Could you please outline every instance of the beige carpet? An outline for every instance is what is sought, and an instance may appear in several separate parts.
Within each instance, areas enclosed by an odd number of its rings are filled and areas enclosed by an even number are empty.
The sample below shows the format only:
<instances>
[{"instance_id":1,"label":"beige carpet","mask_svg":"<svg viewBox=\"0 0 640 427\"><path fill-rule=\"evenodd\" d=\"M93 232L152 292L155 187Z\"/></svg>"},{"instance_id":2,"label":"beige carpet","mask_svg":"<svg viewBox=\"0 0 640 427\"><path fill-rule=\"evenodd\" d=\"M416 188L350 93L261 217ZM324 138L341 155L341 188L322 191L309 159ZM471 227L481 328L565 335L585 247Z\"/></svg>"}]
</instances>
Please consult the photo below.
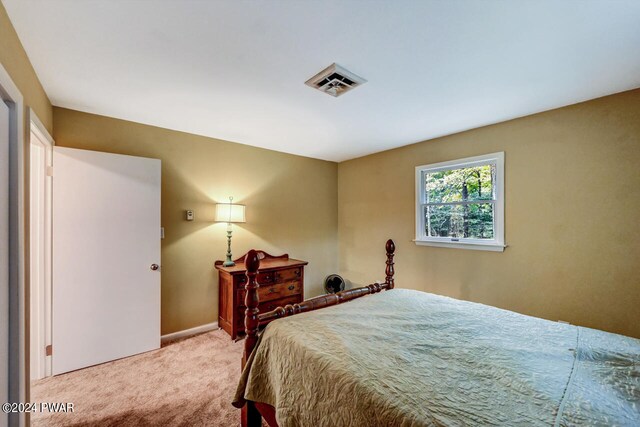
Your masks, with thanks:
<instances>
[{"instance_id":1,"label":"beige carpet","mask_svg":"<svg viewBox=\"0 0 640 427\"><path fill-rule=\"evenodd\" d=\"M32 414L32 425L37 427L51 426L239 426L239 410L230 405L240 372L240 361L243 342L233 343L225 332L218 330L172 343L158 350L92 367L34 382L31 389L31 402L73 402L75 413Z\"/></svg>"}]
</instances>

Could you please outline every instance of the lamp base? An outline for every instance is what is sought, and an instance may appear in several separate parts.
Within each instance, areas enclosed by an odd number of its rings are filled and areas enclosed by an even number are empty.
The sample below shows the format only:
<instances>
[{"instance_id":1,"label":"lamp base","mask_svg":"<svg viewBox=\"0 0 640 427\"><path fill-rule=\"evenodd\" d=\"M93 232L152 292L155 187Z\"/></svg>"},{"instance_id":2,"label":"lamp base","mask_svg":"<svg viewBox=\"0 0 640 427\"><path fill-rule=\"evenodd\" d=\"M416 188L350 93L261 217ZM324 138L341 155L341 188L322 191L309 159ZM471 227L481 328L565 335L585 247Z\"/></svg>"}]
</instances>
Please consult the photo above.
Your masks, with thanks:
<instances>
[{"instance_id":1,"label":"lamp base","mask_svg":"<svg viewBox=\"0 0 640 427\"><path fill-rule=\"evenodd\" d=\"M232 258L231 246L232 230L232 224L228 222L227 231L227 247L226 260L223 264L224 267L228 267L235 266L235 263Z\"/></svg>"}]
</instances>

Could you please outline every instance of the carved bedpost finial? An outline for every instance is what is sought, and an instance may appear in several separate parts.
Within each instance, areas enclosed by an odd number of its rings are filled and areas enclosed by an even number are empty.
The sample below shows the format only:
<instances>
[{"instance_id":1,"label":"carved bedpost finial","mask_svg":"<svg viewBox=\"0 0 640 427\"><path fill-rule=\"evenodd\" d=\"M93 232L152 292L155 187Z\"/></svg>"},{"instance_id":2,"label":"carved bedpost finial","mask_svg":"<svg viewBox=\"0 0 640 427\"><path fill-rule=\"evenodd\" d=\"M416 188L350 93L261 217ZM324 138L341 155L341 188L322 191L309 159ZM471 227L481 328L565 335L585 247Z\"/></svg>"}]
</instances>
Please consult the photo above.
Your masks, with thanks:
<instances>
[{"instance_id":1,"label":"carved bedpost finial","mask_svg":"<svg viewBox=\"0 0 640 427\"><path fill-rule=\"evenodd\" d=\"M258 317L259 311L258 306L259 302L258 293L259 284L257 283L256 278L260 263L258 253L254 250L250 250L245 257L245 264L247 271L246 275L248 279L245 288L246 292L245 301L246 308L245 313L245 327L246 337L244 350L243 365L244 366L257 342L259 322Z\"/></svg>"},{"instance_id":2,"label":"carved bedpost finial","mask_svg":"<svg viewBox=\"0 0 640 427\"><path fill-rule=\"evenodd\" d=\"M394 261L393 261L395 249L395 245L393 240L389 239L386 243L386 254L387 258L386 265L386 277L385 282L389 285L389 289L394 289L394 279L393 277L395 272L394 269Z\"/></svg>"}]
</instances>

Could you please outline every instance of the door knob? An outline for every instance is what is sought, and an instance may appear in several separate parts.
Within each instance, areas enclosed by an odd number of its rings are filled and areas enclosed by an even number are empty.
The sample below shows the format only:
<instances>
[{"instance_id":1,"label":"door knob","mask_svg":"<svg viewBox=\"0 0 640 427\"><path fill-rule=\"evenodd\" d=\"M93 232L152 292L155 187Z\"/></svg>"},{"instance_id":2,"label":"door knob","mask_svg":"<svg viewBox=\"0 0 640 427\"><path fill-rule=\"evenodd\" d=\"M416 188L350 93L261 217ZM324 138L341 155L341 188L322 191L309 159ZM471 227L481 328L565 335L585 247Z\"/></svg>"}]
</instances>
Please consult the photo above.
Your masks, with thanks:
<instances>
[{"instance_id":1,"label":"door knob","mask_svg":"<svg viewBox=\"0 0 640 427\"><path fill-rule=\"evenodd\" d=\"M152 271L156 271L160 269L159 265L154 263L155 264L151 264L150 268Z\"/></svg>"}]
</instances>

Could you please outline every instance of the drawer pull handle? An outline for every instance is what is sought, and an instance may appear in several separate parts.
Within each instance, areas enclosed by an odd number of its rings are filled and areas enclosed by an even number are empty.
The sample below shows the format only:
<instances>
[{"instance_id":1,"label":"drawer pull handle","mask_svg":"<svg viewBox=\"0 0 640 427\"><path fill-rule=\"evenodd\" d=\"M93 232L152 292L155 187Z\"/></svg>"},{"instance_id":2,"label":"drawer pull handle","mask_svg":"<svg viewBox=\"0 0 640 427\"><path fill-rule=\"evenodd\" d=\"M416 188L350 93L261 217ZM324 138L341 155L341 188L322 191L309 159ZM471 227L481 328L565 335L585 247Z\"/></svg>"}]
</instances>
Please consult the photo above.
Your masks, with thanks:
<instances>
[{"instance_id":1,"label":"drawer pull handle","mask_svg":"<svg viewBox=\"0 0 640 427\"><path fill-rule=\"evenodd\" d=\"M271 287L268 292L270 293L274 293L276 292L276 288L275 287Z\"/></svg>"},{"instance_id":2,"label":"drawer pull handle","mask_svg":"<svg viewBox=\"0 0 640 427\"><path fill-rule=\"evenodd\" d=\"M296 276L300 277L301 273L301 270L299 269L295 271Z\"/></svg>"},{"instance_id":3,"label":"drawer pull handle","mask_svg":"<svg viewBox=\"0 0 640 427\"><path fill-rule=\"evenodd\" d=\"M290 285L288 288L289 291L290 289L290 291L295 289L295 286L294 285Z\"/></svg>"}]
</instances>

